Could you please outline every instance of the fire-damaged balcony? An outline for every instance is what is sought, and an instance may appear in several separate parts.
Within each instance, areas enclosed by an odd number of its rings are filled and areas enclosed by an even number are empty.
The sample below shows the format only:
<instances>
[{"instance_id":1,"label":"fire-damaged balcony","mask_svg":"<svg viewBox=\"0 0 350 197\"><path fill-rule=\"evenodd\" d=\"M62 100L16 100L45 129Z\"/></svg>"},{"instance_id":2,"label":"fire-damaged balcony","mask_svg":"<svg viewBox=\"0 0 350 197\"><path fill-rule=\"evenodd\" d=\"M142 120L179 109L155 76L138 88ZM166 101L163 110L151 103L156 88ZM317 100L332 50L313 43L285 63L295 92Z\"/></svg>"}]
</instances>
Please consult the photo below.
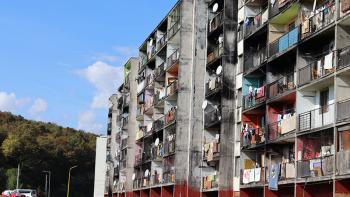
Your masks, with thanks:
<instances>
[{"instance_id":1,"label":"fire-damaged balcony","mask_svg":"<svg viewBox=\"0 0 350 197\"><path fill-rule=\"evenodd\" d=\"M244 53L244 73L247 73L257 68L267 61L267 50L266 46L262 45L257 45L259 46L249 48L249 50Z\"/></svg>"},{"instance_id":2,"label":"fire-damaged balcony","mask_svg":"<svg viewBox=\"0 0 350 197\"><path fill-rule=\"evenodd\" d=\"M215 95L215 94L220 92L222 88L222 77L220 74L219 76L215 75L214 77L210 78L206 84L205 89L206 87L206 97L211 97L209 96Z\"/></svg>"},{"instance_id":3,"label":"fire-damaged balcony","mask_svg":"<svg viewBox=\"0 0 350 197\"><path fill-rule=\"evenodd\" d=\"M318 128L322 128L333 124L334 122L334 104L328 104L330 105L325 105L321 107L304 112L300 114L299 115L298 119L299 127L299 132L301 132L313 130Z\"/></svg>"},{"instance_id":4,"label":"fire-damaged balcony","mask_svg":"<svg viewBox=\"0 0 350 197\"><path fill-rule=\"evenodd\" d=\"M333 73L334 73L335 69L334 61L334 54L335 53L331 52L327 54L316 60L304 67L299 69L298 74L298 86L301 86L325 77Z\"/></svg>"},{"instance_id":5,"label":"fire-damaged balcony","mask_svg":"<svg viewBox=\"0 0 350 197\"><path fill-rule=\"evenodd\" d=\"M223 48L222 44L220 44L218 45L209 52L207 58L207 66L210 67L210 65L214 64L216 62L221 59L221 55L222 56L224 51Z\"/></svg>"},{"instance_id":6,"label":"fire-damaged balcony","mask_svg":"<svg viewBox=\"0 0 350 197\"><path fill-rule=\"evenodd\" d=\"M264 9L254 16L247 16L244 25L244 34L246 38L254 33L268 21L268 9Z\"/></svg>"},{"instance_id":7,"label":"fire-damaged balcony","mask_svg":"<svg viewBox=\"0 0 350 197\"><path fill-rule=\"evenodd\" d=\"M340 70L349 66L350 66L350 46L346 46L348 47L343 48L338 51L338 61L337 70Z\"/></svg>"},{"instance_id":8,"label":"fire-damaged balcony","mask_svg":"<svg viewBox=\"0 0 350 197\"><path fill-rule=\"evenodd\" d=\"M293 46L298 43L299 39L299 27L297 26L291 30L286 33L277 39L273 41L269 44L269 56L271 57L282 53Z\"/></svg>"},{"instance_id":9,"label":"fire-damaged balcony","mask_svg":"<svg viewBox=\"0 0 350 197\"><path fill-rule=\"evenodd\" d=\"M174 183L175 181L175 155L172 155L164 159L163 164L163 183Z\"/></svg>"},{"instance_id":10,"label":"fire-damaged balcony","mask_svg":"<svg viewBox=\"0 0 350 197\"><path fill-rule=\"evenodd\" d=\"M328 26L330 24L334 22L336 14L336 8L335 3L333 0L325 3L319 6L318 7L318 8L313 11L314 10L303 10L302 14L301 31L301 39L303 39L312 35Z\"/></svg>"},{"instance_id":11,"label":"fire-damaged balcony","mask_svg":"<svg viewBox=\"0 0 350 197\"><path fill-rule=\"evenodd\" d=\"M284 75L277 80L273 82L268 85L268 95L269 99L271 99L277 97L295 89L296 87L294 76L294 72Z\"/></svg>"},{"instance_id":12,"label":"fire-damaged balcony","mask_svg":"<svg viewBox=\"0 0 350 197\"><path fill-rule=\"evenodd\" d=\"M221 109L220 105L217 105L209 103L209 105L207 102L204 112L204 126L205 128L209 128L217 126L221 121Z\"/></svg>"},{"instance_id":13,"label":"fire-damaged balcony","mask_svg":"<svg viewBox=\"0 0 350 197\"><path fill-rule=\"evenodd\" d=\"M300 137L297 140L297 154L298 159L297 164L297 178L307 178L308 181L317 181L325 179L329 179L332 177L334 169L334 158L335 150L333 136L333 129L330 129Z\"/></svg>"},{"instance_id":14,"label":"fire-damaged balcony","mask_svg":"<svg viewBox=\"0 0 350 197\"><path fill-rule=\"evenodd\" d=\"M223 21L223 13L221 12L217 13L209 22L208 26L209 28L208 27L209 34L211 34L215 32L216 31L220 31L218 30L222 27Z\"/></svg>"}]
</instances>

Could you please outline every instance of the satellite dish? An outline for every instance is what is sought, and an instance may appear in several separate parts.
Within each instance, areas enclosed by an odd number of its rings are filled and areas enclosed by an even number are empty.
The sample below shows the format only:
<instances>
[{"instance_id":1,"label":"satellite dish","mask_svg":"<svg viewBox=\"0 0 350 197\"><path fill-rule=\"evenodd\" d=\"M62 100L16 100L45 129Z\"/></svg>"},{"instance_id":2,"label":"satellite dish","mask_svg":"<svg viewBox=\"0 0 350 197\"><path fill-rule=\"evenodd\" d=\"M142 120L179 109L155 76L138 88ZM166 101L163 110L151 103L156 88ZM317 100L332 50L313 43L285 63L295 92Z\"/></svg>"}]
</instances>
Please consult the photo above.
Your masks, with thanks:
<instances>
[{"instance_id":1,"label":"satellite dish","mask_svg":"<svg viewBox=\"0 0 350 197\"><path fill-rule=\"evenodd\" d=\"M219 4L218 6L218 3L215 3L213 6L212 10L215 14L217 12Z\"/></svg>"},{"instance_id":2,"label":"satellite dish","mask_svg":"<svg viewBox=\"0 0 350 197\"><path fill-rule=\"evenodd\" d=\"M159 139L158 137L155 141L155 146L158 146L159 144Z\"/></svg>"},{"instance_id":3,"label":"satellite dish","mask_svg":"<svg viewBox=\"0 0 350 197\"><path fill-rule=\"evenodd\" d=\"M218 66L216 70L216 74L219 75L222 73L222 66L220 66L222 65Z\"/></svg>"},{"instance_id":4,"label":"satellite dish","mask_svg":"<svg viewBox=\"0 0 350 197\"><path fill-rule=\"evenodd\" d=\"M147 168L144 174L146 178L147 177L149 176L149 170Z\"/></svg>"},{"instance_id":5,"label":"satellite dish","mask_svg":"<svg viewBox=\"0 0 350 197\"><path fill-rule=\"evenodd\" d=\"M132 176L132 180L134 181L135 179L135 175L136 177L135 172Z\"/></svg>"},{"instance_id":6,"label":"satellite dish","mask_svg":"<svg viewBox=\"0 0 350 197\"><path fill-rule=\"evenodd\" d=\"M208 101L206 100L204 100L202 104L202 108L203 110L206 109L207 105L208 105Z\"/></svg>"}]
</instances>

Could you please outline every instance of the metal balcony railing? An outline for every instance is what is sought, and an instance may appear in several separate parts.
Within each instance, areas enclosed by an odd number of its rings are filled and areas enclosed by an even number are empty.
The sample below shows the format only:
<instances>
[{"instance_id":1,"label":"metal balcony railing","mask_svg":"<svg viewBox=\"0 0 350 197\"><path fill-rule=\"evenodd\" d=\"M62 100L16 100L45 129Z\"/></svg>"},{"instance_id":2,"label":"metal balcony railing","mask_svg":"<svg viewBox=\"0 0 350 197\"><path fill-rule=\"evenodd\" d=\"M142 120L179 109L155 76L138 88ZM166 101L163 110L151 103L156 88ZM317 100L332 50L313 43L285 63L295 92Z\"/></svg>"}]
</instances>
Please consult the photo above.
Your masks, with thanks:
<instances>
[{"instance_id":1,"label":"metal balcony railing","mask_svg":"<svg viewBox=\"0 0 350 197\"><path fill-rule=\"evenodd\" d=\"M313 159L297 161L297 177L300 178L320 177L324 176L331 175L333 174L334 164L333 166L334 159L334 155L329 155L331 156L327 156Z\"/></svg>"},{"instance_id":2,"label":"metal balcony railing","mask_svg":"<svg viewBox=\"0 0 350 197\"><path fill-rule=\"evenodd\" d=\"M146 76L146 85L144 86L148 86L152 84L154 80L154 75L152 74L148 74L150 75Z\"/></svg>"},{"instance_id":3,"label":"metal balcony railing","mask_svg":"<svg viewBox=\"0 0 350 197\"><path fill-rule=\"evenodd\" d=\"M166 96L168 96L173 95L176 91L177 93L178 87L178 81L176 80L174 81L167 86L166 91Z\"/></svg>"},{"instance_id":4,"label":"metal balcony railing","mask_svg":"<svg viewBox=\"0 0 350 197\"><path fill-rule=\"evenodd\" d=\"M161 176L160 174L153 174L152 176L151 174L150 185L153 186L154 186L162 183Z\"/></svg>"},{"instance_id":5,"label":"metal balcony railing","mask_svg":"<svg viewBox=\"0 0 350 197\"><path fill-rule=\"evenodd\" d=\"M175 64L177 64L179 60L180 54L179 49L175 50L167 59L167 68L168 68L174 65Z\"/></svg>"},{"instance_id":6,"label":"metal balcony railing","mask_svg":"<svg viewBox=\"0 0 350 197\"><path fill-rule=\"evenodd\" d=\"M343 175L350 174L350 151L348 150L346 151L341 151L337 153L336 163L337 167L337 174L339 175Z\"/></svg>"},{"instance_id":7,"label":"metal balcony railing","mask_svg":"<svg viewBox=\"0 0 350 197\"><path fill-rule=\"evenodd\" d=\"M170 155L175 153L175 139L171 140L173 141L165 141L163 144L163 148L164 154L165 156Z\"/></svg>"},{"instance_id":8,"label":"metal balcony railing","mask_svg":"<svg viewBox=\"0 0 350 197\"><path fill-rule=\"evenodd\" d=\"M335 72L333 61L334 55L335 54L331 53L311 63L304 67L299 69L298 74L298 85L300 86L306 84L323 77L328 75ZM327 62L325 61L326 59L324 58L327 58Z\"/></svg>"},{"instance_id":9,"label":"metal balcony railing","mask_svg":"<svg viewBox=\"0 0 350 197\"><path fill-rule=\"evenodd\" d=\"M290 179L295 178L296 171L295 164L294 162L290 162L288 163L281 163L280 168L280 176L279 180L286 180Z\"/></svg>"},{"instance_id":10,"label":"metal balcony railing","mask_svg":"<svg viewBox=\"0 0 350 197\"><path fill-rule=\"evenodd\" d=\"M156 67L154 75L155 77L156 78L164 74L165 72L165 66L163 62L162 64L157 67Z\"/></svg>"},{"instance_id":11,"label":"metal balcony railing","mask_svg":"<svg viewBox=\"0 0 350 197\"><path fill-rule=\"evenodd\" d=\"M141 57L139 64L139 71L143 70L143 69L147 63L148 61L148 60L147 56L142 56L144 57Z\"/></svg>"},{"instance_id":12,"label":"metal balcony railing","mask_svg":"<svg viewBox=\"0 0 350 197\"><path fill-rule=\"evenodd\" d=\"M257 29L263 25L265 21L263 21L262 15L266 10L267 9L263 10L255 16L247 18L245 23L244 30L245 37L246 37L254 33Z\"/></svg>"},{"instance_id":13,"label":"metal balcony railing","mask_svg":"<svg viewBox=\"0 0 350 197\"><path fill-rule=\"evenodd\" d=\"M299 132L306 131L307 131L325 126L329 125L333 123L334 123L334 104L331 104L299 114L299 122L298 120L299 126Z\"/></svg>"},{"instance_id":14,"label":"metal balcony railing","mask_svg":"<svg viewBox=\"0 0 350 197\"><path fill-rule=\"evenodd\" d=\"M165 171L167 172L163 172L163 183L174 183L175 181L175 172L173 171Z\"/></svg>"},{"instance_id":15,"label":"metal balcony railing","mask_svg":"<svg viewBox=\"0 0 350 197\"><path fill-rule=\"evenodd\" d=\"M288 74L273 82L268 85L268 96L270 99L282 94L288 91L295 89L296 85L294 81L294 72L289 74Z\"/></svg>"},{"instance_id":16,"label":"metal balcony railing","mask_svg":"<svg viewBox=\"0 0 350 197\"><path fill-rule=\"evenodd\" d=\"M338 53L338 61L337 70L339 70L347 67L350 66L350 45L346 47L339 50Z\"/></svg>"},{"instance_id":17,"label":"metal balcony railing","mask_svg":"<svg viewBox=\"0 0 350 197\"><path fill-rule=\"evenodd\" d=\"M223 46L219 45L221 46L217 46L212 52L208 54L207 60L207 64L209 64L213 62L222 56L220 55L223 55Z\"/></svg>"},{"instance_id":18,"label":"metal balcony railing","mask_svg":"<svg viewBox=\"0 0 350 197\"><path fill-rule=\"evenodd\" d=\"M286 50L297 43L299 40L299 28L298 26L286 33L282 36L269 44L269 55L270 57L282 52Z\"/></svg>"},{"instance_id":19,"label":"metal balcony railing","mask_svg":"<svg viewBox=\"0 0 350 197\"><path fill-rule=\"evenodd\" d=\"M209 79L208 83L207 81L205 88L206 86L206 96L207 96L221 89L222 89L222 78L221 76L217 76L213 79Z\"/></svg>"},{"instance_id":20,"label":"metal balcony railing","mask_svg":"<svg viewBox=\"0 0 350 197\"><path fill-rule=\"evenodd\" d=\"M331 23L334 22L336 13L335 10L336 10L335 3L331 2L327 2L323 7L323 9L318 12L307 19L301 24L301 37L302 39L309 36L322 29Z\"/></svg>"},{"instance_id":21,"label":"metal balcony railing","mask_svg":"<svg viewBox=\"0 0 350 197\"><path fill-rule=\"evenodd\" d=\"M223 13L221 12L217 14L213 19L209 21L209 33L214 31L220 26L223 24Z\"/></svg>"},{"instance_id":22,"label":"metal balcony railing","mask_svg":"<svg viewBox=\"0 0 350 197\"><path fill-rule=\"evenodd\" d=\"M153 57L156 53L156 47L157 46L153 45L149 47L151 48L150 49L148 53L148 57L147 61L149 61L152 57L153 59Z\"/></svg>"},{"instance_id":23,"label":"metal balcony railing","mask_svg":"<svg viewBox=\"0 0 350 197\"><path fill-rule=\"evenodd\" d=\"M267 136L267 140L270 141L276 140L279 138L292 131L295 131L296 127L296 115L294 115L282 120L280 120L280 121L268 124Z\"/></svg>"},{"instance_id":24,"label":"metal balcony railing","mask_svg":"<svg viewBox=\"0 0 350 197\"><path fill-rule=\"evenodd\" d=\"M153 98L154 104L152 105L156 105L166 97L165 93L165 89L156 89L154 96L154 100Z\"/></svg>"},{"instance_id":25,"label":"metal balcony railing","mask_svg":"<svg viewBox=\"0 0 350 197\"><path fill-rule=\"evenodd\" d=\"M158 119L153 122L153 130L156 131L157 131L163 128L165 124L164 125L165 121L164 123L164 117L162 117Z\"/></svg>"},{"instance_id":26,"label":"metal balcony railing","mask_svg":"<svg viewBox=\"0 0 350 197\"><path fill-rule=\"evenodd\" d=\"M180 28L180 20L179 20L173 24L174 25L170 27L167 34L168 35L167 39L168 37L168 40L174 36L178 31Z\"/></svg>"},{"instance_id":27,"label":"metal balcony railing","mask_svg":"<svg viewBox=\"0 0 350 197\"><path fill-rule=\"evenodd\" d=\"M245 52L244 65L244 71L245 73L252 69L256 67L258 67L262 64L267 60L267 48L265 47L259 47L259 46L256 48L251 48L251 50L246 53Z\"/></svg>"},{"instance_id":28,"label":"metal balcony railing","mask_svg":"<svg viewBox=\"0 0 350 197\"><path fill-rule=\"evenodd\" d=\"M150 161L152 157L151 151L151 147L145 147L144 151L143 149L142 158L142 163L144 163Z\"/></svg>"},{"instance_id":29,"label":"metal balcony railing","mask_svg":"<svg viewBox=\"0 0 350 197\"><path fill-rule=\"evenodd\" d=\"M158 160L162 158L164 154L163 147L162 143L161 143L157 146L153 146L151 150L151 160Z\"/></svg>"},{"instance_id":30,"label":"metal balcony railing","mask_svg":"<svg viewBox=\"0 0 350 197\"><path fill-rule=\"evenodd\" d=\"M136 154L135 157L135 159L134 166L138 166L141 165L142 161L142 154L138 153L140 154Z\"/></svg>"},{"instance_id":31,"label":"metal balcony railing","mask_svg":"<svg viewBox=\"0 0 350 197\"><path fill-rule=\"evenodd\" d=\"M220 122L221 120L221 115L220 106L217 106L215 107L209 111L205 111L204 114L204 126L207 128L212 126Z\"/></svg>"},{"instance_id":32,"label":"metal balcony railing","mask_svg":"<svg viewBox=\"0 0 350 197\"><path fill-rule=\"evenodd\" d=\"M167 41L167 34L166 33L164 34L163 35L157 42L156 47L156 51L158 51L163 48L163 45L164 47Z\"/></svg>"},{"instance_id":33,"label":"metal balcony railing","mask_svg":"<svg viewBox=\"0 0 350 197\"><path fill-rule=\"evenodd\" d=\"M241 172L240 181L241 185L258 184L263 184L265 179L265 168L257 167L259 168L247 169L241 169L240 174Z\"/></svg>"},{"instance_id":34,"label":"metal balcony railing","mask_svg":"<svg viewBox=\"0 0 350 197\"><path fill-rule=\"evenodd\" d=\"M135 180L133 182L133 188L136 189L141 188L142 182L142 178L135 178Z\"/></svg>"},{"instance_id":35,"label":"metal balcony railing","mask_svg":"<svg viewBox=\"0 0 350 197\"><path fill-rule=\"evenodd\" d=\"M243 110L248 110L246 109L252 108L256 106L265 101L266 101L267 90L266 85L265 85L258 88L253 88L253 91L256 91L256 95L255 92L253 95L253 93L243 96Z\"/></svg>"},{"instance_id":36,"label":"metal balcony railing","mask_svg":"<svg viewBox=\"0 0 350 197\"><path fill-rule=\"evenodd\" d=\"M350 120L350 98L342 101L337 102L337 122L347 121Z\"/></svg>"}]
</instances>

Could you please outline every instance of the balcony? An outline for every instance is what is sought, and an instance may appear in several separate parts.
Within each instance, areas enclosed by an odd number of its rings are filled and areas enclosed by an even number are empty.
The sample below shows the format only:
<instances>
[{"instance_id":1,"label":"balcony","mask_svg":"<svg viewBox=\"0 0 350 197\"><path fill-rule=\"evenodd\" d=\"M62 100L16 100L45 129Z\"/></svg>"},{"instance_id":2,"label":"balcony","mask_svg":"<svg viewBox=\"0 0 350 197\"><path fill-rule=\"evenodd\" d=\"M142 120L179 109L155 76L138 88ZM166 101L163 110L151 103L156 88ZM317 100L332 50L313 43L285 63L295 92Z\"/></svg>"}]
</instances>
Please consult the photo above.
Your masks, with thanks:
<instances>
[{"instance_id":1,"label":"balcony","mask_svg":"<svg viewBox=\"0 0 350 197\"><path fill-rule=\"evenodd\" d=\"M221 122L221 115L220 106L214 105L216 106L212 106L207 112L207 109L204 113L204 126L205 128L209 128L214 126Z\"/></svg>"},{"instance_id":2,"label":"balcony","mask_svg":"<svg viewBox=\"0 0 350 197\"><path fill-rule=\"evenodd\" d=\"M265 85L258 88L252 88L252 92L247 95L243 96L243 110L247 110L256 106L266 101L266 91L267 93L266 85Z\"/></svg>"},{"instance_id":3,"label":"balcony","mask_svg":"<svg viewBox=\"0 0 350 197\"><path fill-rule=\"evenodd\" d=\"M142 139L145 135L146 131L146 127L144 126L140 126L138 131L136 133L136 141L138 141Z\"/></svg>"},{"instance_id":4,"label":"balcony","mask_svg":"<svg viewBox=\"0 0 350 197\"><path fill-rule=\"evenodd\" d=\"M171 67L176 64L178 64L180 55L179 49L175 50L167 59L167 69Z\"/></svg>"},{"instance_id":5,"label":"balcony","mask_svg":"<svg viewBox=\"0 0 350 197\"><path fill-rule=\"evenodd\" d=\"M134 165L135 167L141 165L142 161L142 154L138 153L140 154L136 154L135 157L135 161Z\"/></svg>"},{"instance_id":6,"label":"balcony","mask_svg":"<svg viewBox=\"0 0 350 197\"><path fill-rule=\"evenodd\" d=\"M349 0L341 0L339 1L340 7L340 17L342 17L346 16L349 12L350 8L350 4Z\"/></svg>"},{"instance_id":7,"label":"balcony","mask_svg":"<svg viewBox=\"0 0 350 197\"><path fill-rule=\"evenodd\" d=\"M299 27L295 27L295 28L286 33L282 36L269 44L269 57L280 54L294 45L299 41Z\"/></svg>"},{"instance_id":8,"label":"balcony","mask_svg":"<svg viewBox=\"0 0 350 197\"><path fill-rule=\"evenodd\" d=\"M150 185L153 186L157 185L162 183L162 178L161 174L154 174L152 175L151 176L150 181Z\"/></svg>"},{"instance_id":9,"label":"balcony","mask_svg":"<svg viewBox=\"0 0 350 197\"><path fill-rule=\"evenodd\" d=\"M142 81L138 83L137 89L137 93L139 93L144 90L144 89L146 85L146 84L145 80L142 80Z\"/></svg>"},{"instance_id":10,"label":"balcony","mask_svg":"<svg viewBox=\"0 0 350 197\"><path fill-rule=\"evenodd\" d=\"M164 117L162 117L158 119L153 122L153 130L156 132L162 129L163 129L164 125L165 125L164 122Z\"/></svg>"},{"instance_id":11,"label":"balcony","mask_svg":"<svg viewBox=\"0 0 350 197\"><path fill-rule=\"evenodd\" d=\"M175 183L175 172L173 171L167 171L163 173L163 183Z\"/></svg>"},{"instance_id":12,"label":"balcony","mask_svg":"<svg viewBox=\"0 0 350 197\"><path fill-rule=\"evenodd\" d=\"M214 18L209 21L209 26L208 30L210 34L211 33L218 29L220 28L218 27L221 27L223 23L223 13L221 12L217 14Z\"/></svg>"},{"instance_id":13,"label":"balcony","mask_svg":"<svg viewBox=\"0 0 350 197\"><path fill-rule=\"evenodd\" d=\"M163 143L163 147L164 155L162 156L166 157L170 155L176 154L175 153L175 134L173 134L171 138L173 139L171 140L166 141Z\"/></svg>"},{"instance_id":14,"label":"balcony","mask_svg":"<svg viewBox=\"0 0 350 197\"><path fill-rule=\"evenodd\" d=\"M251 48L251 50L246 53L245 52L244 65L244 72L245 74L250 71L253 70L263 64L267 59L267 49L265 46L263 47L258 46L257 48Z\"/></svg>"},{"instance_id":15,"label":"balcony","mask_svg":"<svg viewBox=\"0 0 350 197\"><path fill-rule=\"evenodd\" d=\"M268 85L268 91L269 89L268 95L269 99L282 95L287 92L295 89L296 85L294 81L294 72L283 76L277 80Z\"/></svg>"},{"instance_id":16,"label":"balcony","mask_svg":"<svg viewBox=\"0 0 350 197\"><path fill-rule=\"evenodd\" d=\"M285 114L282 119L276 122L268 124L268 132L267 137L268 141L272 141L277 140L283 137L287 134L291 132L296 130L296 116L293 111L293 113Z\"/></svg>"},{"instance_id":17,"label":"balcony","mask_svg":"<svg viewBox=\"0 0 350 197\"><path fill-rule=\"evenodd\" d=\"M156 50L157 52L159 51L166 45L167 41L167 35L166 33L164 34L163 35L157 42L156 46Z\"/></svg>"},{"instance_id":18,"label":"balcony","mask_svg":"<svg viewBox=\"0 0 350 197\"><path fill-rule=\"evenodd\" d=\"M147 87L152 86L152 85L154 81L154 75L153 74L149 74L148 77L147 75L145 80L146 82L145 81L146 85L145 86Z\"/></svg>"},{"instance_id":19,"label":"balcony","mask_svg":"<svg viewBox=\"0 0 350 197\"><path fill-rule=\"evenodd\" d=\"M324 28L333 22L334 22L336 13L335 10L335 3L331 2L328 2L322 6L313 13L312 12L306 13L304 14L307 15L307 14L310 16L306 16L304 21L302 22L301 27L301 39L303 39L315 33Z\"/></svg>"},{"instance_id":20,"label":"balcony","mask_svg":"<svg viewBox=\"0 0 350 197\"><path fill-rule=\"evenodd\" d=\"M208 97L218 92L222 89L222 78L221 76L217 76L214 78L209 79L208 83L207 81L205 88L206 86L206 97Z\"/></svg>"},{"instance_id":21,"label":"balcony","mask_svg":"<svg viewBox=\"0 0 350 197\"><path fill-rule=\"evenodd\" d=\"M260 185L264 184L265 176L265 168L263 168L259 167L259 168L246 169L242 169L240 179L241 185Z\"/></svg>"},{"instance_id":22,"label":"balcony","mask_svg":"<svg viewBox=\"0 0 350 197\"><path fill-rule=\"evenodd\" d=\"M122 124L121 122L122 129L127 130L128 127L129 117L127 116L121 119Z\"/></svg>"},{"instance_id":23,"label":"balcony","mask_svg":"<svg viewBox=\"0 0 350 197\"><path fill-rule=\"evenodd\" d=\"M290 8L293 3L294 2L297 0L281 0L277 2L276 2L270 6L273 6L270 8L269 17L271 18L286 10Z\"/></svg>"},{"instance_id":24,"label":"balcony","mask_svg":"<svg viewBox=\"0 0 350 197\"><path fill-rule=\"evenodd\" d=\"M142 56L144 57L141 57L139 64L139 72L143 70L145 69L143 68L145 68L148 61L148 60L147 56Z\"/></svg>"},{"instance_id":25,"label":"balcony","mask_svg":"<svg viewBox=\"0 0 350 197\"><path fill-rule=\"evenodd\" d=\"M334 56L333 51L325 56L319 59L304 67L299 69L299 73L298 74L299 78L298 81L298 85L301 86L311 82L329 75L330 74L334 73L335 69L335 67L333 63Z\"/></svg>"},{"instance_id":26,"label":"balcony","mask_svg":"<svg viewBox=\"0 0 350 197\"><path fill-rule=\"evenodd\" d=\"M280 174L279 181L284 181L292 179L296 177L295 174L296 176L296 172L295 163L293 162L289 162L287 163L281 163L280 168Z\"/></svg>"},{"instance_id":27,"label":"balcony","mask_svg":"<svg viewBox=\"0 0 350 197\"><path fill-rule=\"evenodd\" d=\"M241 134L241 144L242 148L250 148L265 143L265 128L260 126L254 127L252 125L245 123L242 124L244 125Z\"/></svg>"},{"instance_id":28,"label":"balcony","mask_svg":"<svg viewBox=\"0 0 350 197\"><path fill-rule=\"evenodd\" d=\"M315 178L317 181L317 178L321 178L325 176L331 176L333 173L334 166L333 164L334 160L334 156L332 155L328 155L330 156L326 156L312 159L308 159L297 161L297 177L300 178Z\"/></svg>"},{"instance_id":29,"label":"balcony","mask_svg":"<svg viewBox=\"0 0 350 197\"><path fill-rule=\"evenodd\" d=\"M175 122L176 121L177 111L177 107L173 107L166 113L165 118L165 125L167 126Z\"/></svg>"},{"instance_id":30,"label":"balcony","mask_svg":"<svg viewBox=\"0 0 350 197\"><path fill-rule=\"evenodd\" d=\"M154 161L161 161L164 154L163 149L163 145L161 143L157 146L153 146L151 150L151 160Z\"/></svg>"},{"instance_id":31,"label":"balcony","mask_svg":"<svg viewBox=\"0 0 350 197\"><path fill-rule=\"evenodd\" d=\"M208 65L213 63L217 61L219 59L220 59L223 54L223 46L219 46L221 45L217 46L216 49L215 47L213 51L208 54L207 59L207 63Z\"/></svg>"},{"instance_id":32,"label":"balcony","mask_svg":"<svg viewBox=\"0 0 350 197\"><path fill-rule=\"evenodd\" d=\"M350 151L348 150L344 151L339 151L337 154L337 159L336 163L337 167L337 175L346 175L350 174Z\"/></svg>"},{"instance_id":33,"label":"balcony","mask_svg":"<svg viewBox=\"0 0 350 197\"><path fill-rule=\"evenodd\" d=\"M180 25L180 21L178 18L178 21L173 24L169 29L167 35L168 35L167 39L168 37L168 41L170 39L177 33L181 26Z\"/></svg>"},{"instance_id":34,"label":"balcony","mask_svg":"<svg viewBox=\"0 0 350 197\"><path fill-rule=\"evenodd\" d=\"M155 68L154 77L156 80L160 77L164 75L165 71L165 66L163 62L162 64Z\"/></svg>"},{"instance_id":35,"label":"balcony","mask_svg":"<svg viewBox=\"0 0 350 197\"><path fill-rule=\"evenodd\" d=\"M215 140L212 142L204 144L204 156L203 160L207 161L208 162L218 161L219 160L220 152L220 144L218 140Z\"/></svg>"},{"instance_id":36,"label":"balcony","mask_svg":"<svg viewBox=\"0 0 350 197\"><path fill-rule=\"evenodd\" d=\"M321 128L334 123L334 104L331 104L299 114L299 121L298 119L299 125L299 132L309 131L314 129Z\"/></svg>"},{"instance_id":37,"label":"balcony","mask_svg":"<svg viewBox=\"0 0 350 197\"><path fill-rule=\"evenodd\" d=\"M178 91L178 82L179 81L175 80L169 84L166 89L166 97L168 97L174 94Z\"/></svg>"},{"instance_id":38,"label":"balcony","mask_svg":"<svg viewBox=\"0 0 350 197\"><path fill-rule=\"evenodd\" d=\"M337 122L349 121L350 119L350 99L348 99L341 101L337 102Z\"/></svg>"},{"instance_id":39,"label":"balcony","mask_svg":"<svg viewBox=\"0 0 350 197\"><path fill-rule=\"evenodd\" d=\"M350 46L346 46L348 47L343 48L338 51L338 61L337 70L340 70L349 66L350 66Z\"/></svg>"},{"instance_id":40,"label":"balcony","mask_svg":"<svg viewBox=\"0 0 350 197\"><path fill-rule=\"evenodd\" d=\"M135 180L133 180L133 188L136 189L141 188L142 182L142 178L135 178Z\"/></svg>"},{"instance_id":41,"label":"balcony","mask_svg":"<svg viewBox=\"0 0 350 197\"><path fill-rule=\"evenodd\" d=\"M256 15L251 17L247 17L245 23L244 29L244 33L245 37L247 37L252 34L256 31L267 22L268 19L267 14L268 9L265 9Z\"/></svg>"},{"instance_id":42,"label":"balcony","mask_svg":"<svg viewBox=\"0 0 350 197\"><path fill-rule=\"evenodd\" d=\"M205 190L209 190L213 189L218 188L218 186L219 180L217 175L211 175L207 176L204 176L202 182L203 180L202 189Z\"/></svg>"},{"instance_id":43,"label":"balcony","mask_svg":"<svg viewBox=\"0 0 350 197\"><path fill-rule=\"evenodd\" d=\"M153 101L154 101L154 104L153 105L155 106L159 104L166 96L165 93L166 95L165 90L165 88L162 87L162 88L155 89L155 93Z\"/></svg>"}]
</instances>

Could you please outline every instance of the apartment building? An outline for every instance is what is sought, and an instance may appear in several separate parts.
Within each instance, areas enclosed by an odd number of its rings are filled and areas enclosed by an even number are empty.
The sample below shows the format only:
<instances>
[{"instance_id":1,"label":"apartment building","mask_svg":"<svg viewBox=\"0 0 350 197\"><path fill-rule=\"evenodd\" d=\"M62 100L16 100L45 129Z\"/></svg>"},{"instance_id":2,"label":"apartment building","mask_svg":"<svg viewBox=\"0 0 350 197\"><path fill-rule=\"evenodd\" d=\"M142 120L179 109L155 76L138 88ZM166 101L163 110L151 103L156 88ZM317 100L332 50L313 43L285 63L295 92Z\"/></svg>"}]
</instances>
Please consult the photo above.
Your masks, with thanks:
<instances>
[{"instance_id":1,"label":"apartment building","mask_svg":"<svg viewBox=\"0 0 350 197\"><path fill-rule=\"evenodd\" d=\"M241 165L240 196L350 196L349 159L350 153L347 147L349 131L349 108L350 89L348 67L349 23L350 19L347 15L349 8L348 0L312 1L305 0L249 1L239 2L238 18L240 34L238 41L238 55L243 74L242 91Z\"/></svg>"}]
</instances>

